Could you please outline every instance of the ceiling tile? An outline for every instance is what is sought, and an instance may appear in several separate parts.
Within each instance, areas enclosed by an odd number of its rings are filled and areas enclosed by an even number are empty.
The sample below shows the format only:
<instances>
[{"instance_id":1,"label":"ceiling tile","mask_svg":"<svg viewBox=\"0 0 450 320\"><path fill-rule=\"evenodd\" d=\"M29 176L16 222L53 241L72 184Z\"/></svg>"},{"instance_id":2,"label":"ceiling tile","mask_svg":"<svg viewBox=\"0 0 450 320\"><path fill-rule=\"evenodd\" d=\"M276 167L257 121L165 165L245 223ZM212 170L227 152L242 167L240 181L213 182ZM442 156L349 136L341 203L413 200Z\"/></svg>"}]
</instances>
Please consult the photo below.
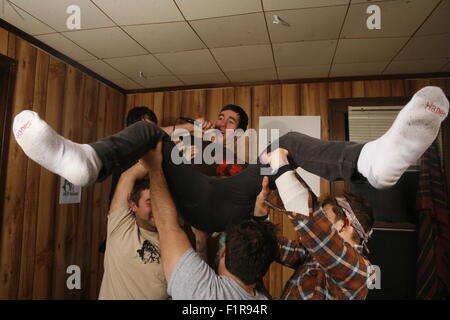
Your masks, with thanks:
<instances>
[{"instance_id":1,"label":"ceiling tile","mask_svg":"<svg viewBox=\"0 0 450 320\"><path fill-rule=\"evenodd\" d=\"M180 86L184 84L174 76L160 76L156 77L148 77L147 79L141 78L137 78L133 79L133 80L141 85L145 88L169 87Z\"/></svg>"},{"instance_id":2,"label":"ceiling tile","mask_svg":"<svg viewBox=\"0 0 450 320\"><path fill-rule=\"evenodd\" d=\"M126 76L111 67L101 60L95 60L93 61L85 61L80 63L83 64L83 65L107 79L110 80L122 79L126 78Z\"/></svg>"},{"instance_id":3,"label":"ceiling tile","mask_svg":"<svg viewBox=\"0 0 450 320\"><path fill-rule=\"evenodd\" d=\"M343 39L339 40L338 46L333 63L348 63L371 62L377 62L390 61L406 42L409 38L374 38L370 39Z\"/></svg>"},{"instance_id":4,"label":"ceiling tile","mask_svg":"<svg viewBox=\"0 0 450 320\"><path fill-rule=\"evenodd\" d=\"M308 41L279 44L274 44L273 48L277 67L298 66L323 65L330 64L336 48L337 40L325 40L323 41Z\"/></svg>"},{"instance_id":5,"label":"ceiling tile","mask_svg":"<svg viewBox=\"0 0 450 320\"><path fill-rule=\"evenodd\" d=\"M120 87L126 90L133 90L145 88L143 86L139 84L134 81L127 78L124 79L120 79L114 80L111 81Z\"/></svg>"},{"instance_id":6,"label":"ceiling tile","mask_svg":"<svg viewBox=\"0 0 450 320\"><path fill-rule=\"evenodd\" d=\"M127 76L131 78L135 78L139 77L139 72L142 72L145 76L149 77L163 75L167 75L171 73L163 66L151 55L144 55L142 56L126 57L122 58L106 59L104 61Z\"/></svg>"},{"instance_id":7,"label":"ceiling tile","mask_svg":"<svg viewBox=\"0 0 450 320\"><path fill-rule=\"evenodd\" d=\"M109 58L127 56L146 54L148 52L144 49L132 39L123 31L117 27L107 28L88 30L75 31L62 33L67 37L99 58Z\"/></svg>"},{"instance_id":8,"label":"ceiling tile","mask_svg":"<svg viewBox=\"0 0 450 320\"><path fill-rule=\"evenodd\" d=\"M228 83L229 81L223 73L214 73L212 74L205 74L185 75L181 75L177 76L187 85L191 85L206 84Z\"/></svg>"},{"instance_id":9,"label":"ceiling tile","mask_svg":"<svg viewBox=\"0 0 450 320\"><path fill-rule=\"evenodd\" d=\"M333 7L326 7L310 9L303 9L283 11L274 11L266 14L271 39L273 43L293 42L307 40L330 40L337 39L344 19L347 8L346 6L337 6ZM286 26L281 23L277 24L273 24L273 15L278 15L283 21L287 22L290 26Z\"/></svg>"},{"instance_id":10,"label":"ceiling tile","mask_svg":"<svg viewBox=\"0 0 450 320\"><path fill-rule=\"evenodd\" d=\"M99 6L105 13L119 25L124 25L141 24L180 21L184 20L176 5L175 5L173 1L149 0L93 0L93 2Z\"/></svg>"},{"instance_id":11,"label":"ceiling tile","mask_svg":"<svg viewBox=\"0 0 450 320\"><path fill-rule=\"evenodd\" d=\"M3 0L2 0L4 9L0 10L0 18L4 20L18 28L23 31L31 35L46 34L55 32L56 31L33 17L24 11L12 4L9 4Z\"/></svg>"},{"instance_id":12,"label":"ceiling tile","mask_svg":"<svg viewBox=\"0 0 450 320\"><path fill-rule=\"evenodd\" d=\"M417 36L437 34L450 32L450 0L444 0L436 9L419 30L416 34Z\"/></svg>"},{"instance_id":13,"label":"ceiling tile","mask_svg":"<svg viewBox=\"0 0 450 320\"><path fill-rule=\"evenodd\" d=\"M442 68L447 62L447 59L434 59L430 60L420 60L398 61L393 61L387 68L383 74L393 74L416 73L430 73L439 72Z\"/></svg>"},{"instance_id":14,"label":"ceiling tile","mask_svg":"<svg viewBox=\"0 0 450 320\"><path fill-rule=\"evenodd\" d=\"M55 34L39 35L34 37L43 42L54 49L59 51L65 55L76 61L91 60L96 60L97 58L86 51L71 41L60 34L54 33Z\"/></svg>"},{"instance_id":15,"label":"ceiling tile","mask_svg":"<svg viewBox=\"0 0 450 320\"><path fill-rule=\"evenodd\" d=\"M200 37L206 44L210 48L257 44L265 44L269 42L266 25L262 12L261 13L243 15L209 19L193 21L190 23Z\"/></svg>"},{"instance_id":16,"label":"ceiling tile","mask_svg":"<svg viewBox=\"0 0 450 320\"><path fill-rule=\"evenodd\" d=\"M199 49L205 48L205 46L199 38L186 22L175 22L171 23L168 23L123 27L126 32L148 50L153 53L172 52Z\"/></svg>"},{"instance_id":17,"label":"ceiling tile","mask_svg":"<svg viewBox=\"0 0 450 320\"><path fill-rule=\"evenodd\" d=\"M277 80L277 76L276 73L275 68L268 68L266 69L247 70L243 71L234 71L226 72L226 75L230 78L231 82L239 82L260 81L264 81Z\"/></svg>"},{"instance_id":18,"label":"ceiling tile","mask_svg":"<svg viewBox=\"0 0 450 320\"><path fill-rule=\"evenodd\" d=\"M292 9L308 8L317 7L329 6L346 5L351 1L349 0L263 0L264 8L265 11Z\"/></svg>"},{"instance_id":19,"label":"ceiling tile","mask_svg":"<svg viewBox=\"0 0 450 320\"><path fill-rule=\"evenodd\" d=\"M316 78L320 78L327 77L330 68L330 64L326 65L310 65L290 67L282 67L278 68L278 74L280 79L293 79Z\"/></svg>"},{"instance_id":20,"label":"ceiling tile","mask_svg":"<svg viewBox=\"0 0 450 320\"><path fill-rule=\"evenodd\" d=\"M191 20L215 17L235 15L258 12L262 12L261 0L244 0L246 1L238 0L216 1L192 0L175 0L187 20Z\"/></svg>"},{"instance_id":21,"label":"ceiling tile","mask_svg":"<svg viewBox=\"0 0 450 320\"><path fill-rule=\"evenodd\" d=\"M271 46L269 45L259 45L255 46L243 46L237 47L217 48L211 50L218 63L223 71L235 71L257 69L273 68L274 66L272 55Z\"/></svg>"},{"instance_id":22,"label":"ceiling tile","mask_svg":"<svg viewBox=\"0 0 450 320\"><path fill-rule=\"evenodd\" d=\"M368 7L368 3L358 4L352 4L349 9L344 26L341 34L341 38L357 38L408 37L412 35L422 23L439 1L440 0L431 0L427 1L419 0L401 0L397 1L388 1L377 3L381 10L381 29L377 30L369 30L367 26L367 20L370 14L365 13ZM401 17L401 23L399 23L399 17Z\"/></svg>"},{"instance_id":23,"label":"ceiling tile","mask_svg":"<svg viewBox=\"0 0 450 320\"><path fill-rule=\"evenodd\" d=\"M186 51L174 53L167 53L155 54L155 57L176 75L183 75L211 73L220 73L220 70L217 65L210 53L207 49L200 50Z\"/></svg>"},{"instance_id":24,"label":"ceiling tile","mask_svg":"<svg viewBox=\"0 0 450 320\"><path fill-rule=\"evenodd\" d=\"M395 60L415 60L424 59L443 58L450 57L450 33L445 34L431 36L415 37L411 39L398 55Z\"/></svg>"},{"instance_id":25,"label":"ceiling tile","mask_svg":"<svg viewBox=\"0 0 450 320\"><path fill-rule=\"evenodd\" d=\"M77 5L80 7L81 17L81 29L87 29L114 26L114 23L91 2L88 0L38 0L40 1L32 0L10 0L35 17L44 22L58 31L69 31L66 24L70 14L66 13L67 8L71 5Z\"/></svg>"},{"instance_id":26,"label":"ceiling tile","mask_svg":"<svg viewBox=\"0 0 450 320\"><path fill-rule=\"evenodd\" d=\"M338 64L333 65L330 73L330 77L354 76L376 75L380 75L388 63L388 61L383 62L360 63Z\"/></svg>"}]
</instances>

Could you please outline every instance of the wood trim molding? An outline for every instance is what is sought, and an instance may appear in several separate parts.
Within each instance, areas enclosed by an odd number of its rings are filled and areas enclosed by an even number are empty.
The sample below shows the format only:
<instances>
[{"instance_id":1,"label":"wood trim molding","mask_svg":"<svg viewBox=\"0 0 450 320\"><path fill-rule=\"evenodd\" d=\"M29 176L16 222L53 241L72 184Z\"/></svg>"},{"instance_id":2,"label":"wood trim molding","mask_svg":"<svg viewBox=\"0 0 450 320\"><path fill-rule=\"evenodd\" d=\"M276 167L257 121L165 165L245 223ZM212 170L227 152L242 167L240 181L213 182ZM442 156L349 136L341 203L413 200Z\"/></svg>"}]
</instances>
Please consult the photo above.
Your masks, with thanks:
<instances>
[{"instance_id":1,"label":"wood trim molding","mask_svg":"<svg viewBox=\"0 0 450 320\"><path fill-rule=\"evenodd\" d=\"M21 30L2 19L0 19L0 27L12 33L25 40L34 46L50 54L68 64L71 65L95 79L120 92L123 94L127 94L126 90L117 85L98 74L74 60L65 55L57 50L49 46L36 38Z\"/></svg>"}]
</instances>

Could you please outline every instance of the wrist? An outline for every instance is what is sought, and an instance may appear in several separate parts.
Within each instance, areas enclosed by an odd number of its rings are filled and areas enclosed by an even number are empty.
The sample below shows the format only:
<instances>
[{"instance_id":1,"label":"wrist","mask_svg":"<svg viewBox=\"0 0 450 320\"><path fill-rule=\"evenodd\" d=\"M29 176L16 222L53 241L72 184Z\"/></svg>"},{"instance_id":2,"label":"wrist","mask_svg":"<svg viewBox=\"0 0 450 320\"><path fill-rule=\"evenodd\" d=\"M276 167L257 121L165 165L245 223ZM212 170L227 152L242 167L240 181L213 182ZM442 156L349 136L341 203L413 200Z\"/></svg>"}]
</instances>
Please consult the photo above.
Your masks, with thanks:
<instances>
[{"instance_id":1,"label":"wrist","mask_svg":"<svg viewBox=\"0 0 450 320\"><path fill-rule=\"evenodd\" d=\"M253 216L252 214L252 218L257 221L264 221L268 219L269 215L267 212L265 215L256 215L256 212Z\"/></svg>"}]
</instances>

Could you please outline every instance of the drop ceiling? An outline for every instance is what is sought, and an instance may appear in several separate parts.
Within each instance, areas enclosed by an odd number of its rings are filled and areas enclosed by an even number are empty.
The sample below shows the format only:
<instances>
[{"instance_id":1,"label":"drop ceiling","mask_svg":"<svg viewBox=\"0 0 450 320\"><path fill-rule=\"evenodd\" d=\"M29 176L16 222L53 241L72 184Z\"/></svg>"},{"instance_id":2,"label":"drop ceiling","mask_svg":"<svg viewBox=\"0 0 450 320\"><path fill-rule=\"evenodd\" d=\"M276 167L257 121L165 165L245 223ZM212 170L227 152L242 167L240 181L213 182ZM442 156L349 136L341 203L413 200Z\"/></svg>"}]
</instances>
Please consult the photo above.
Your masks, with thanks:
<instances>
[{"instance_id":1,"label":"drop ceiling","mask_svg":"<svg viewBox=\"0 0 450 320\"><path fill-rule=\"evenodd\" d=\"M418 73L450 72L450 0L389 0L383 1L347 0L1 0L2 4L0 18L4 20L126 90L180 86L204 85L277 80ZM366 25L368 6L374 4L381 8L381 30L369 30ZM81 8L81 30L69 30L66 25L69 14L65 12L71 4ZM278 24L274 23L275 15L282 19Z\"/></svg>"}]
</instances>

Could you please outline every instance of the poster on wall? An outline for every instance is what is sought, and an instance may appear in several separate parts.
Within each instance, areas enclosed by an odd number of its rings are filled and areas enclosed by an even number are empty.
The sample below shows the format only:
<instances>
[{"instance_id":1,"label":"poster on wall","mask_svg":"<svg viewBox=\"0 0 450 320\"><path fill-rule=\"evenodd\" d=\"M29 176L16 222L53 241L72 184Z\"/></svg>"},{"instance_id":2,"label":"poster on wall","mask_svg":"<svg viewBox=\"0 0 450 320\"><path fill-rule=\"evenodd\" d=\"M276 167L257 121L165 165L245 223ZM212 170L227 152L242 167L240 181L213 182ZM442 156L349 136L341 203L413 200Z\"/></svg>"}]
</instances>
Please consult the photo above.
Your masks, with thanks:
<instances>
[{"instance_id":1,"label":"poster on wall","mask_svg":"<svg viewBox=\"0 0 450 320\"><path fill-rule=\"evenodd\" d=\"M289 132L294 131L298 132L320 139L320 116L263 116L259 118L259 129L265 129L269 131L272 129L277 129L279 137ZM320 177L316 175L312 174L299 167L296 171L309 186L316 196L320 196ZM268 134L267 145L272 142L272 139L276 139L278 137L272 137Z\"/></svg>"},{"instance_id":2,"label":"poster on wall","mask_svg":"<svg viewBox=\"0 0 450 320\"><path fill-rule=\"evenodd\" d=\"M81 199L81 191L82 187L81 186L77 186L71 183L67 180L61 177L60 184L60 191L59 204L67 204L80 203Z\"/></svg>"}]
</instances>

